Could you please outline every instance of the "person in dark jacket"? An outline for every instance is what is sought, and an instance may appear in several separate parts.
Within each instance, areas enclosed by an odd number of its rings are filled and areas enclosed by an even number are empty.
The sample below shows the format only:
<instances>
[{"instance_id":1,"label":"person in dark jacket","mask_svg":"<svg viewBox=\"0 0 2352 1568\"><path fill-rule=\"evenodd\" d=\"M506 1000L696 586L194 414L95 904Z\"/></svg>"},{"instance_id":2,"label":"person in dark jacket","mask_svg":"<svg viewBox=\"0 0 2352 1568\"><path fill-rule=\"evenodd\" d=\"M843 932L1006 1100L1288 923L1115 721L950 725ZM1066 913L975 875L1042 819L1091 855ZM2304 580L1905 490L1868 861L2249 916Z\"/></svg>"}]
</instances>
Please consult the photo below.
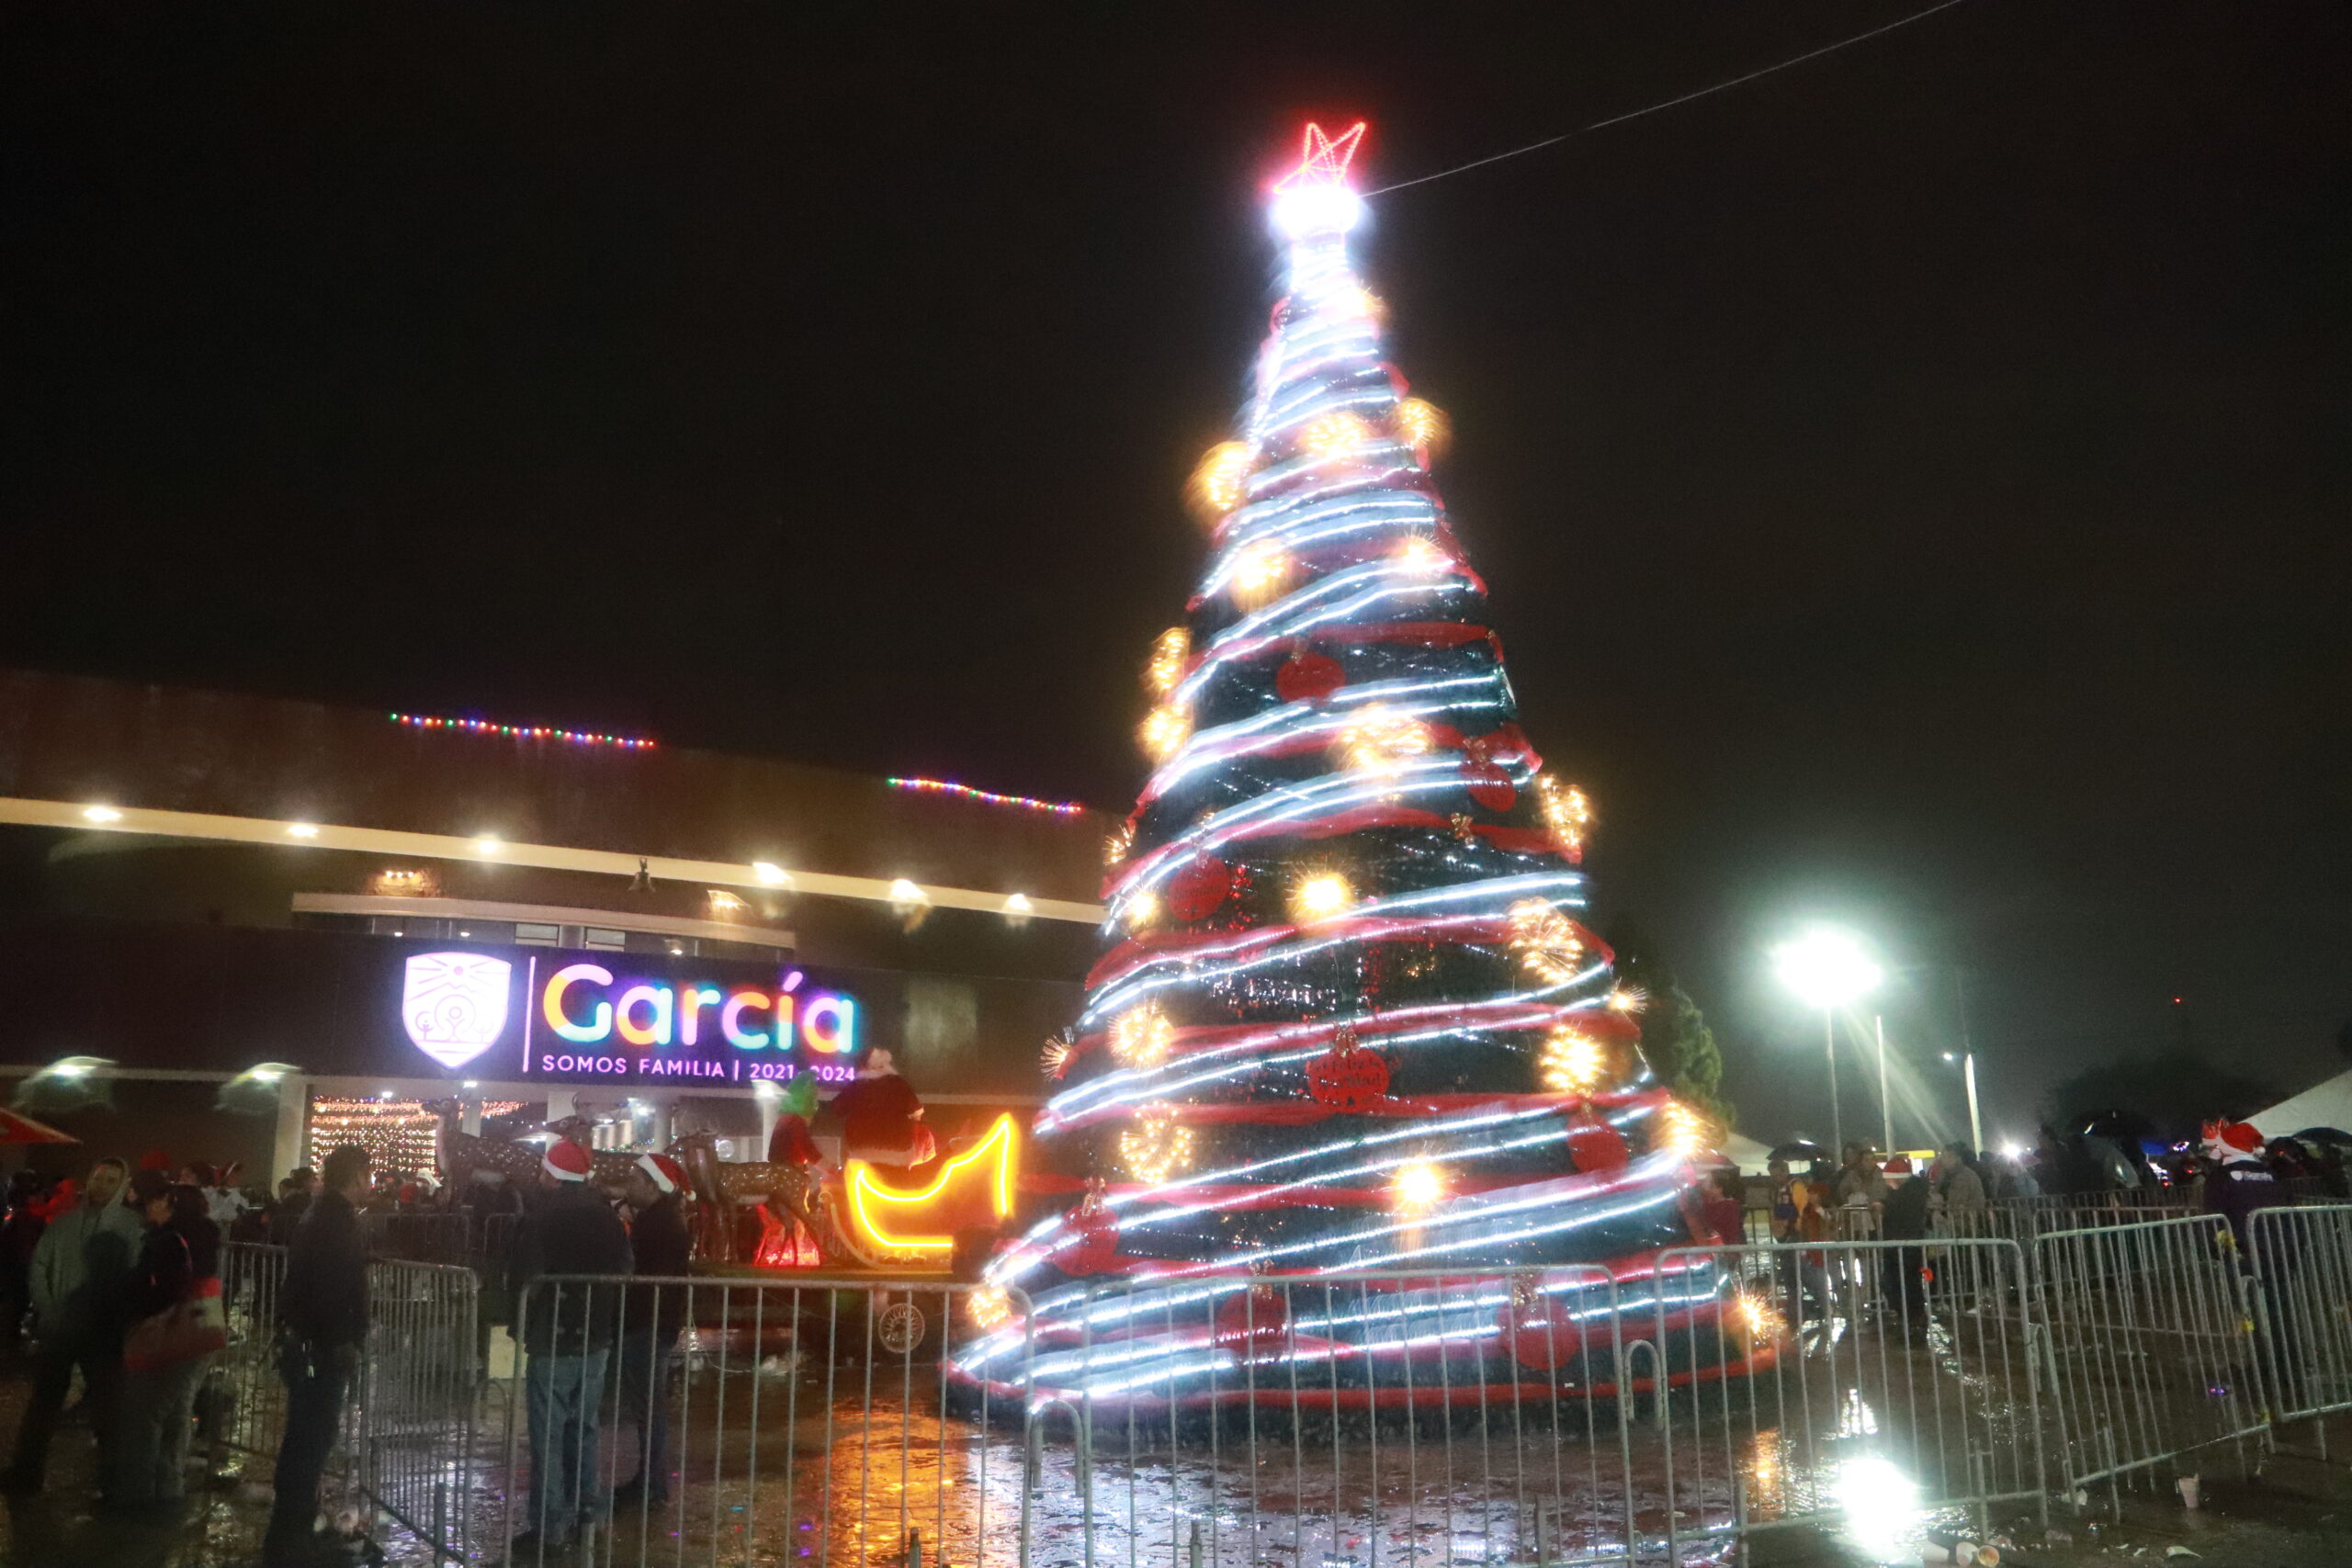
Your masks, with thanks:
<instances>
[{"instance_id":1,"label":"person in dark jacket","mask_svg":"<svg viewBox=\"0 0 2352 1568\"><path fill-rule=\"evenodd\" d=\"M121 1395L118 1463L107 1498L129 1505L175 1505L183 1496L197 1392L218 1352L182 1356L157 1365L141 1365L127 1359ZM203 1291L219 1291L220 1234L209 1215L209 1194L194 1185L168 1185L159 1171L141 1170L132 1179L133 1201L149 1225L129 1283L128 1322L133 1325L190 1301Z\"/></svg>"},{"instance_id":2,"label":"person in dark jacket","mask_svg":"<svg viewBox=\"0 0 2352 1568\"><path fill-rule=\"evenodd\" d=\"M350 1380L364 1349L368 1324L367 1255L356 1207L368 1190L369 1156L361 1146L345 1145L329 1153L323 1169L325 1190L310 1201L294 1231L280 1294L280 1372L288 1390L286 1422L275 1472L275 1501L263 1551L266 1568L311 1563L320 1553L313 1533L318 1509L318 1488L336 1432Z\"/></svg>"},{"instance_id":3,"label":"person in dark jacket","mask_svg":"<svg viewBox=\"0 0 2352 1568\"><path fill-rule=\"evenodd\" d=\"M42 1180L35 1172L19 1170L11 1180L6 1218L0 1224L0 1344L14 1345L21 1334L30 1305L30 1259L48 1222L40 1211L45 1193Z\"/></svg>"},{"instance_id":4,"label":"person in dark jacket","mask_svg":"<svg viewBox=\"0 0 2352 1568\"><path fill-rule=\"evenodd\" d=\"M1890 1161L1886 1175L1897 1179L1890 1190L1883 1217L1882 1238L1891 1242L1923 1243L1929 1232L1932 1179L1925 1173L1913 1172L1908 1157L1898 1156ZM1924 1326L1926 1300L1924 1289L1925 1248L1919 1245L1905 1245L1882 1250L1882 1284L1888 1305L1914 1326Z\"/></svg>"},{"instance_id":5,"label":"person in dark jacket","mask_svg":"<svg viewBox=\"0 0 2352 1568\"><path fill-rule=\"evenodd\" d=\"M568 1276L628 1276L633 1269L628 1236L606 1198L589 1182L593 1164L589 1150L561 1138L550 1145L542 1161L543 1199L517 1228L513 1287L521 1325L518 1337L526 1355L526 1400L531 1454L529 1500L525 1529L510 1543L509 1561L518 1563L569 1548L581 1531L596 1522L605 1500L598 1489L597 1419L607 1368L617 1336L621 1286L563 1280ZM531 1288L543 1275L559 1278Z\"/></svg>"},{"instance_id":6,"label":"person in dark jacket","mask_svg":"<svg viewBox=\"0 0 2352 1568\"><path fill-rule=\"evenodd\" d=\"M668 1499L667 1430L674 1350L684 1323L688 1286L638 1284L628 1289L623 1316L616 1404L622 1416L632 1422L639 1435L637 1476L616 1491L616 1506L639 1502L659 1509ZM692 1245L681 1207L688 1183L684 1167L666 1155L642 1155L627 1180L626 1200L633 1213L629 1235L636 1276L678 1280L689 1272Z\"/></svg>"},{"instance_id":7,"label":"person in dark jacket","mask_svg":"<svg viewBox=\"0 0 2352 1568\"><path fill-rule=\"evenodd\" d=\"M2224 1216L2232 1226L2242 1267L2250 1257L2248 1222L2258 1210L2290 1203L2290 1196L2265 1163L2262 1135L2250 1123L2213 1122L2203 1127L2204 1150L2212 1166L2205 1179L2202 1206L2207 1213Z\"/></svg>"}]
</instances>

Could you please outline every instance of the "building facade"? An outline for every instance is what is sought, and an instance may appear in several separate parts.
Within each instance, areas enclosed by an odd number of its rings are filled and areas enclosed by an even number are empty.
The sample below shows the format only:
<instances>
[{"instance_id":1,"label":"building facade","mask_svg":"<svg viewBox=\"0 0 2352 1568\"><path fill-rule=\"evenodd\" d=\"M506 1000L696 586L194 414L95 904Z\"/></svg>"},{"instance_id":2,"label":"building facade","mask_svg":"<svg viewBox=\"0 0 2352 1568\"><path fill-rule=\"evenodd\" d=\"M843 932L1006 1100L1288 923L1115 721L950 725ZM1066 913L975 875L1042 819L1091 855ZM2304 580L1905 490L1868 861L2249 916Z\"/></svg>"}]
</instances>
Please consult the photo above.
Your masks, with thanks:
<instances>
[{"instance_id":1,"label":"building facade","mask_svg":"<svg viewBox=\"0 0 2352 1568\"><path fill-rule=\"evenodd\" d=\"M1040 1101L1039 1043L1075 1015L1093 934L1105 818L1077 807L483 719L368 713L298 702L0 671L0 1067L22 1107L83 1139L85 1148L44 1156L60 1167L98 1152L203 1160L280 1175L330 1141L359 1136L411 1168L431 1140L430 1101L455 1100L466 1126L520 1131L575 1112L597 1122L600 1143L643 1145L707 1128L748 1156L766 1130L776 1088L805 1072L825 1089L884 1050L925 1098L937 1131Z\"/></svg>"}]
</instances>

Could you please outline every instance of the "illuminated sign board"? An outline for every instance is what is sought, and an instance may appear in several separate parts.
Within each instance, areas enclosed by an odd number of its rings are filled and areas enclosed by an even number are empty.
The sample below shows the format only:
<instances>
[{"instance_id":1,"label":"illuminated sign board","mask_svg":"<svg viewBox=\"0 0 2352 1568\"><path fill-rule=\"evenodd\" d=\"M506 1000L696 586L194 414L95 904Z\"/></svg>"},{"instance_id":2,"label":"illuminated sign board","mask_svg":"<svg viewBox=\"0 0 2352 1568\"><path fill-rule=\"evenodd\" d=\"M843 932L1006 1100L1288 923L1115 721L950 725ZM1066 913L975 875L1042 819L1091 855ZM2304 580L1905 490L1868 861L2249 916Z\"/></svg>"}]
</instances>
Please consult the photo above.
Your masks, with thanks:
<instances>
[{"instance_id":1,"label":"illuminated sign board","mask_svg":"<svg viewBox=\"0 0 2352 1568\"><path fill-rule=\"evenodd\" d=\"M405 959L400 1001L401 1028L414 1048L446 1069L564 1084L751 1083L811 1075L830 1082L852 1078L865 1040L859 999L797 967L759 972L739 964L697 965L685 959L658 964L628 954L523 949L494 955L473 950L413 953Z\"/></svg>"}]
</instances>

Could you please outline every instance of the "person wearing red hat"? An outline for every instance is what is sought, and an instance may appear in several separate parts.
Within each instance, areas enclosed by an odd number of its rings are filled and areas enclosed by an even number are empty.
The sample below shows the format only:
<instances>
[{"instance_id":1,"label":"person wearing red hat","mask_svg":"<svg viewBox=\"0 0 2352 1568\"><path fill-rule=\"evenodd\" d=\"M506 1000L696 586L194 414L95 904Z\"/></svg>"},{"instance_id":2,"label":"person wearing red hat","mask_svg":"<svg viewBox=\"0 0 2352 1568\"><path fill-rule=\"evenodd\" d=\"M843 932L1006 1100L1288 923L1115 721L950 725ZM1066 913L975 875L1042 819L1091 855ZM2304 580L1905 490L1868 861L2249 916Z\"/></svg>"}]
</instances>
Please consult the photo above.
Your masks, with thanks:
<instances>
[{"instance_id":1,"label":"person wearing red hat","mask_svg":"<svg viewBox=\"0 0 2352 1568\"><path fill-rule=\"evenodd\" d=\"M598 1484L598 1410L617 1332L622 1284L568 1280L532 1287L541 1276L628 1276L633 1269L628 1236L607 1200L592 1183L593 1161L589 1150L565 1138L550 1143L542 1159L541 1201L526 1216L515 1235L511 1289L518 1306L518 1338L526 1356L526 1403L531 1454L529 1497L524 1530L509 1543L509 1562L523 1562L565 1551L604 1514Z\"/></svg>"},{"instance_id":2,"label":"person wearing red hat","mask_svg":"<svg viewBox=\"0 0 2352 1568\"><path fill-rule=\"evenodd\" d=\"M667 1438L674 1352L684 1321L686 1286L640 1283L629 1287L624 1311L618 1370L617 1410L635 1427L636 1476L615 1489L614 1503L617 1508L639 1504L658 1509L669 1500ZM640 1155L625 1181L626 1200L633 1213L630 1239L636 1274L641 1279L673 1280L687 1276L692 1248L682 1205L690 1185L684 1166L665 1154Z\"/></svg>"},{"instance_id":3,"label":"person wearing red hat","mask_svg":"<svg viewBox=\"0 0 2352 1568\"><path fill-rule=\"evenodd\" d=\"M2257 1210L2286 1204L2290 1199L2261 1158L2264 1144L2260 1132L2249 1123L2222 1120L2206 1123L2202 1130L2204 1152L2212 1168L2206 1174L2203 1190L2204 1212L2226 1217L2233 1227L2241 1260L2247 1258L2249 1217Z\"/></svg>"}]
</instances>

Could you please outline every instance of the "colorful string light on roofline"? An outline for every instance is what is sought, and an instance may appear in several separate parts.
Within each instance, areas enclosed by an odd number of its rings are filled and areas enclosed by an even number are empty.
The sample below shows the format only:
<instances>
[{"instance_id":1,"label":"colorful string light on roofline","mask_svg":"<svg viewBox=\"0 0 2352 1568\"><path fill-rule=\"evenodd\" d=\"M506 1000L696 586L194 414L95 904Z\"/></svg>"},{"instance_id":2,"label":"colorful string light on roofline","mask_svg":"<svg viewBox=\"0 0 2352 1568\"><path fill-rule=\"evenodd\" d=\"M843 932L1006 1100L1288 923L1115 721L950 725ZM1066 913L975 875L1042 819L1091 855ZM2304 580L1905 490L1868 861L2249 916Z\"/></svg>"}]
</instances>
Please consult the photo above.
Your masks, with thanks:
<instances>
[{"instance_id":1,"label":"colorful string light on roofline","mask_svg":"<svg viewBox=\"0 0 2352 1568\"><path fill-rule=\"evenodd\" d=\"M891 777L885 781L889 787L906 791L944 795L989 805L1011 807L1064 816L1077 816L1087 808L1080 803L1066 801L1058 802L1026 796L1000 794L978 789L955 782L923 778Z\"/></svg>"},{"instance_id":2,"label":"colorful string light on roofline","mask_svg":"<svg viewBox=\"0 0 2352 1568\"><path fill-rule=\"evenodd\" d=\"M435 716L391 712L387 716L393 722L413 728L452 731L531 739L553 739L575 744L638 750L655 749L653 739L571 730L554 727L512 725L475 718Z\"/></svg>"}]
</instances>

